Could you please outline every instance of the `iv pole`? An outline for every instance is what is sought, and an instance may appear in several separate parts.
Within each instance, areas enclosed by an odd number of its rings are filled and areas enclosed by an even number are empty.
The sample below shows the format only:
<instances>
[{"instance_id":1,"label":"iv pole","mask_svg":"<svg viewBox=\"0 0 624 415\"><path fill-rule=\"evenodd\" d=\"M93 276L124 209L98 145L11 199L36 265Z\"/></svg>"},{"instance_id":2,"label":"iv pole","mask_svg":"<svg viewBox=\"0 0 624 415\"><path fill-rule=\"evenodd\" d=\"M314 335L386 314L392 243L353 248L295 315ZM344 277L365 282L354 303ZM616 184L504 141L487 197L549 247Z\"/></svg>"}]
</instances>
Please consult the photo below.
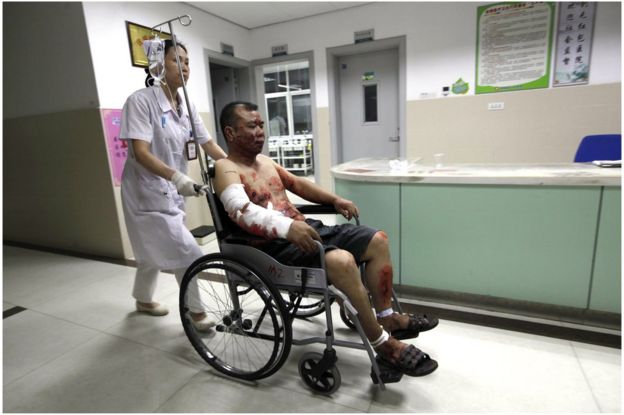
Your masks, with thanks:
<instances>
[{"instance_id":1,"label":"iv pole","mask_svg":"<svg viewBox=\"0 0 624 415\"><path fill-rule=\"evenodd\" d=\"M172 22L177 21L183 26L189 26L192 21L191 17L188 15L182 15L156 25L151 28L152 31L166 24L168 25L172 38L176 60L179 71L183 89L185 101L190 121L193 138L196 144L202 178L204 185L208 184L208 175L206 167L205 167L200 146L198 142L195 125L187 92L186 85L183 74L180 60L177 48L177 43L173 28ZM189 20L182 21L186 18Z\"/></svg>"}]
</instances>

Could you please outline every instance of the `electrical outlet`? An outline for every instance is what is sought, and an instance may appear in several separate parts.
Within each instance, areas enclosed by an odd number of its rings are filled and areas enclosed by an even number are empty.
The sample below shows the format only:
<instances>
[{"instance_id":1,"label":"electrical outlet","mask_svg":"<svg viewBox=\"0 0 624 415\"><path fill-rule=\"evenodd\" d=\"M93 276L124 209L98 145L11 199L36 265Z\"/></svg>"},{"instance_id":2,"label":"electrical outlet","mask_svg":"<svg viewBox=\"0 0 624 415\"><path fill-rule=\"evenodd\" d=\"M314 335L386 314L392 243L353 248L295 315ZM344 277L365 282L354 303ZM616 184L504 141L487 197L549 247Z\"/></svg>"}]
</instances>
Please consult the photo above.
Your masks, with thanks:
<instances>
[{"instance_id":1,"label":"electrical outlet","mask_svg":"<svg viewBox=\"0 0 624 415\"><path fill-rule=\"evenodd\" d=\"M503 110L504 108L504 102L490 102L492 103L488 103L488 110Z\"/></svg>"}]
</instances>

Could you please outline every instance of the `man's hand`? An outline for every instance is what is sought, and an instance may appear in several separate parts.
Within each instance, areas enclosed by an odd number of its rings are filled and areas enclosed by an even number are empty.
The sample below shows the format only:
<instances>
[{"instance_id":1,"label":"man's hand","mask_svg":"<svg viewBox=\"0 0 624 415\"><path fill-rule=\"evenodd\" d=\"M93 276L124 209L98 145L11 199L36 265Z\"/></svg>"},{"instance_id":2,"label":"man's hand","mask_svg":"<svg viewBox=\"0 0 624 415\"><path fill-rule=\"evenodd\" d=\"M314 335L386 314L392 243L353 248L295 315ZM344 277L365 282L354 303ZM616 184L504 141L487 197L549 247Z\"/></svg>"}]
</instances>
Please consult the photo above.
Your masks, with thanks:
<instances>
[{"instance_id":1,"label":"man's hand","mask_svg":"<svg viewBox=\"0 0 624 415\"><path fill-rule=\"evenodd\" d=\"M352 201L341 198L337 198L335 202L334 201L334 206L337 212L343 215L347 220L351 220L352 217L359 217L359 210L355 204Z\"/></svg>"},{"instance_id":2,"label":"man's hand","mask_svg":"<svg viewBox=\"0 0 624 415\"><path fill-rule=\"evenodd\" d=\"M321 239L318 233L313 228L303 221L294 220L290 226L286 238L286 239L303 251L312 253L317 251L317 245L314 240L321 242Z\"/></svg>"}]
</instances>

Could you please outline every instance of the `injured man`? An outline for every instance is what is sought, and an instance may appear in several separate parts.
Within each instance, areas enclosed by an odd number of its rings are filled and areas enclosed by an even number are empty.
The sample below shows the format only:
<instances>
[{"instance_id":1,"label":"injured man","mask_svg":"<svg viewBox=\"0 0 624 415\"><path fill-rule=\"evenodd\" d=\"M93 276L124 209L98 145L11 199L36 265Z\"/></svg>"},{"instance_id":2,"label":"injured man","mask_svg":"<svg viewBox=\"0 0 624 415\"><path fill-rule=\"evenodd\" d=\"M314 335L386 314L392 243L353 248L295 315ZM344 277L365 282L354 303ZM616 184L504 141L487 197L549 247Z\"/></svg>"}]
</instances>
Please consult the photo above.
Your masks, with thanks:
<instances>
[{"instance_id":1,"label":"injured man","mask_svg":"<svg viewBox=\"0 0 624 415\"><path fill-rule=\"evenodd\" d=\"M419 333L434 328L438 323L438 319L425 315L401 314L394 312L391 305L393 273L387 234L369 227L350 224L326 226L319 220L305 219L288 199L286 190L314 203L333 205L339 213L349 219L359 214L356 205L325 190L306 179L294 175L261 153L265 141L264 124L255 104L243 102L232 102L223 109L220 118L220 125L228 146L228 157L216 161L215 190L232 220L249 233L267 238L268 243L259 248L285 265L312 267L320 265L316 241L322 242L326 255L326 269L329 282L345 294L357 311L363 329L382 364L410 376L423 376L435 371L438 363L413 345L399 340L417 337ZM359 265L365 263L365 279L376 314L372 310L367 290L361 281Z\"/></svg>"}]
</instances>

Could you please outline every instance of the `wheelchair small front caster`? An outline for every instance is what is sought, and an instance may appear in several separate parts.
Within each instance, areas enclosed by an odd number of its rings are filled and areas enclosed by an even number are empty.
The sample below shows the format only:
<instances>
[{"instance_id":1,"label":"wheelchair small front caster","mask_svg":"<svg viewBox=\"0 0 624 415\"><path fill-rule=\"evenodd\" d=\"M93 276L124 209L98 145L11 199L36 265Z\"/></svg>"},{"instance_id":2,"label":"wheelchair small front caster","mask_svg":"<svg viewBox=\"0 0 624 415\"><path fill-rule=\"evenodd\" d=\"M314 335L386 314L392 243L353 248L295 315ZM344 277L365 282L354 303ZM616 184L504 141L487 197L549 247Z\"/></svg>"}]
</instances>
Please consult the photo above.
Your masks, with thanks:
<instances>
[{"instance_id":1,"label":"wheelchair small front caster","mask_svg":"<svg viewBox=\"0 0 624 415\"><path fill-rule=\"evenodd\" d=\"M323 354L312 352L307 352L300 358L298 367L300 376L307 386L321 394L330 395L340 387L341 381L340 373L333 362L323 361Z\"/></svg>"}]
</instances>

